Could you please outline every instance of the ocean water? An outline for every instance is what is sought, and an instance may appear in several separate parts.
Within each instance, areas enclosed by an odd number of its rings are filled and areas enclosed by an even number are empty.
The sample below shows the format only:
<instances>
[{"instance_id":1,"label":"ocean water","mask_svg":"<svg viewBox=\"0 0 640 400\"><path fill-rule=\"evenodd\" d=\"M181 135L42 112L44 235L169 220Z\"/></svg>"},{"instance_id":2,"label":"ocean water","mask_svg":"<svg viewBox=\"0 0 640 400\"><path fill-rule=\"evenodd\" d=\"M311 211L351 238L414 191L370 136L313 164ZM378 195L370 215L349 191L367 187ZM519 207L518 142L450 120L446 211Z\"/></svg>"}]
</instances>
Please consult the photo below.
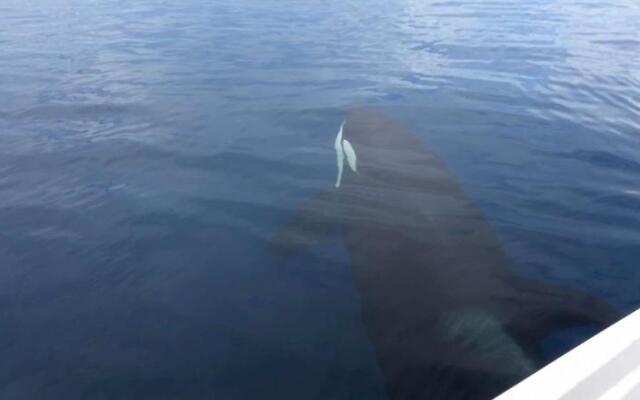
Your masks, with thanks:
<instances>
[{"instance_id":1,"label":"ocean water","mask_svg":"<svg viewBox=\"0 0 640 400\"><path fill-rule=\"evenodd\" d=\"M287 0L0 0L0 399L336 399L387 399L385 384L360 316L360 301L343 243L337 237L306 253L283 259L268 250L268 240L302 200L333 184L336 176L333 140L347 109L354 105L376 106L406 125L441 158L496 231L513 270L520 275L589 291L627 313L640 306L640 4L635 0L499 0L483 1L399 0L309 1ZM549 360L575 346L594 330L560 332L545 345Z\"/></svg>"}]
</instances>

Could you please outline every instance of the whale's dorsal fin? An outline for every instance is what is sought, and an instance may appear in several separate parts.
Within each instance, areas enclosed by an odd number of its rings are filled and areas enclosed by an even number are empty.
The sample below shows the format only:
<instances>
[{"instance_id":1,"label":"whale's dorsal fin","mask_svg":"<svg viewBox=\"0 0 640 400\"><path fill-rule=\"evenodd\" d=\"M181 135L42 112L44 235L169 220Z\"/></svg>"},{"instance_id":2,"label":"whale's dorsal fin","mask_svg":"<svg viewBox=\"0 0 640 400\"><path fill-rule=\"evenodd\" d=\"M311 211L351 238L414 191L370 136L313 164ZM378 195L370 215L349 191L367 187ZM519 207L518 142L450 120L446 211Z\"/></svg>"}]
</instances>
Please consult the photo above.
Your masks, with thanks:
<instances>
[{"instance_id":1,"label":"whale's dorsal fin","mask_svg":"<svg viewBox=\"0 0 640 400\"><path fill-rule=\"evenodd\" d=\"M341 196L338 189L330 188L304 201L287 222L271 237L270 246L273 251L280 254L291 254L306 250L326 239L335 233L341 220Z\"/></svg>"}]
</instances>

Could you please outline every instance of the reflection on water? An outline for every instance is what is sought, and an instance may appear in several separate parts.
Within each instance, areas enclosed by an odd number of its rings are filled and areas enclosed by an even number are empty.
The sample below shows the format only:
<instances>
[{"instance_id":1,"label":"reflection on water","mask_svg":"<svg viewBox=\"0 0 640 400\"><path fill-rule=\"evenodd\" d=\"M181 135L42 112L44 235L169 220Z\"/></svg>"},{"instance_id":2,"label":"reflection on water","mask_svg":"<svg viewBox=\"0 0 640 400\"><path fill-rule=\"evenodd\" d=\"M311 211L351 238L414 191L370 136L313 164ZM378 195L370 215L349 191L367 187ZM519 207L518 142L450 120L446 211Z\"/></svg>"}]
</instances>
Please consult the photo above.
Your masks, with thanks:
<instances>
[{"instance_id":1,"label":"reflection on water","mask_svg":"<svg viewBox=\"0 0 640 400\"><path fill-rule=\"evenodd\" d=\"M640 306L637 270L640 196L638 189L640 112L640 8L636 1L425 1L402 0L366 2L230 1L94 0L9 0L0 4L0 335L0 398L5 399L188 399L223 398L388 399L384 368L360 306L368 304L351 267L357 264L338 235L305 252L284 258L270 252L267 241L304 201L336 183L334 137L347 109L356 104L375 105L400 122L441 159L497 236L510 272L523 279L584 291L627 312ZM559 332L546 338L538 356L549 361L593 333L593 329ZM503 332L479 313L469 323L445 322L455 332L472 329L498 339Z\"/></svg>"}]
</instances>

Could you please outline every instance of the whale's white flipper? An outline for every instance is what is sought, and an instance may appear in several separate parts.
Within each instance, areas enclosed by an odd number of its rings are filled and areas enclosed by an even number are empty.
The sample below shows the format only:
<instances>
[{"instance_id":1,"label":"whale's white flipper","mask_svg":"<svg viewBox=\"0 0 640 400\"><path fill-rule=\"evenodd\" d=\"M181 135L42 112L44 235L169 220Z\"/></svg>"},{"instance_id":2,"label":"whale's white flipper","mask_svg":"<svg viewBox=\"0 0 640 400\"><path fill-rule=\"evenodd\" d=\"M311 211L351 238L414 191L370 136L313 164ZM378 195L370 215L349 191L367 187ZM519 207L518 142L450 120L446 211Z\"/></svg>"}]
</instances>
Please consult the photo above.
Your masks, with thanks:
<instances>
[{"instance_id":1,"label":"whale's white flipper","mask_svg":"<svg viewBox=\"0 0 640 400\"><path fill-rule=\"evenodd\" d=\"M334 144L334 147L336 151L337 159L337 170L338 168L337 178L335 186L336 188L340 187L343 170L345 154L344 153L342 143L343 129L346 121L343 121L341 125Z\"/></svg>"},{"instance_id":2,"label":"whale's white flipper","mask_svg":"<svg viewBox=\"0 0 640 400\"><path fill-rule=\"evenodd\" d=\"M354 149L352 145L348 140L344 139L343 142L344 153L345 153L348 164L353 171L357 173L357 157Z\"/></svg>"}]
</instances>

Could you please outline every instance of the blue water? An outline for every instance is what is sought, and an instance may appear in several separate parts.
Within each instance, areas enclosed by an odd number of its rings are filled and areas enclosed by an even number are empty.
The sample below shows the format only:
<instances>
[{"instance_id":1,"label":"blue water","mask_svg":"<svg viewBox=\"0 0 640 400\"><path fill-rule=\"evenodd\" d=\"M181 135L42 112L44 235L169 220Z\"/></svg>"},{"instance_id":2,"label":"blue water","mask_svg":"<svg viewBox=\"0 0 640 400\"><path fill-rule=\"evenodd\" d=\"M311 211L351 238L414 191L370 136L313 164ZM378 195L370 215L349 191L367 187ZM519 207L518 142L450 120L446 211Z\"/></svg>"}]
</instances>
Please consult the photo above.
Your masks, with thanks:
<instances>
[{"instance_id":1,"label":"blue water","mask_svg":"<svg viewBox=\"0 0 640 400\"><path fill-rule=\"evenodd\" d=\"M170 0L1 0L0 9L0 399L386 399L384 383L359 313L359 299L342 242L337 238L306 254L284 259L268 252L267 241L301 200L334 183L335 175L334 137L349 105L376 105L412 129L443 160L497 232L514 271L521 275L586 290L629 312L640 305L640 4L635 0L356 1ZM560 334L546 346L551 358L572 348L590 332Z\"/></svg>"}]
</instances>

